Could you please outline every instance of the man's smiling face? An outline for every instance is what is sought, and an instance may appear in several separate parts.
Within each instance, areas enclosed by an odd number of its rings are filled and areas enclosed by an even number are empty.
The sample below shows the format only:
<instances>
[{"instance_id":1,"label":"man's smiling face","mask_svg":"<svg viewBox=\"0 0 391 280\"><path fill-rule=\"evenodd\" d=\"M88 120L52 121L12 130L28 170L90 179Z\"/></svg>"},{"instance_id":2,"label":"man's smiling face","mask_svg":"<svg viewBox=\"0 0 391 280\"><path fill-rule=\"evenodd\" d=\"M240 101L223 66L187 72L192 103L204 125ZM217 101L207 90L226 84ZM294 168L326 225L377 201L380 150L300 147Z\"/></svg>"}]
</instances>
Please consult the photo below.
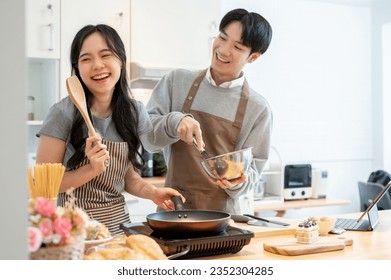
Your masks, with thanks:
<instances>
[{"instance_id":1,"label":"man's smiling face","mask_svg":"<svg viewBox=\"0 0 391 280\"><path fill-rule=\"evenodd\" d=\"M233 80L239 77L244 66L248 63L250 63L260 56L257 52L250 55L251 49L243 45L241 41L242 29L242 24L238 21L234 21L229 24L226 27L218 36L214 42L212 52L211 73L213 78L218 85L224 82Z\"/></svg>"}]
</instances>

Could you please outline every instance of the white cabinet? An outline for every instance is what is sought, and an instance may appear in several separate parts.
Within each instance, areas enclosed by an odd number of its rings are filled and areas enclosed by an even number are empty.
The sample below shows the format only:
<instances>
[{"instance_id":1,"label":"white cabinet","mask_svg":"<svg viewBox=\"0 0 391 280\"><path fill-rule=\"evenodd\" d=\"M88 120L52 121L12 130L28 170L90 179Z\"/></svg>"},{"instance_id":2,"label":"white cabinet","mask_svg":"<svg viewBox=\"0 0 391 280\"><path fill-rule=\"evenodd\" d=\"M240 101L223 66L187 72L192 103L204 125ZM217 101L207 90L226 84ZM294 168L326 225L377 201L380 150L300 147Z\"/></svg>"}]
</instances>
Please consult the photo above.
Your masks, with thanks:
<instances>
[{"instance_id":1,"label":"white cabinet","mask_svg":"<svg viewBox=\"0 0 391 280\"><path fill-rule=\"evenodd\" d=\"M65 97L68 95L65 82L67 77L71 76L70 51L71 44L77 32L83 27L90 24L94 25L103 23L112 26L119 34L124 44L128 58L130 55L130 0L82 0L61 0L61 54L60 77L60 94L61 98Z\"/></svg>"},{"instance_id":2,"label":"white cabinet","mask_svg":"<svg viewBox=\"0 0 391 280\"><path fill-rule=\"evenodd\" d=\"M35 125L40 124L45 117L51 105L58 101L59 95L59 59L42 59L30 58L28 65L29 81L28 90L29 108L28 113L31 111L33 118L28 118L29 120L28 124Z\"/></svg>"},{"instance_id":3,"label":"white cabinet","mask_svg":"<svg viewBox=\"0 0 391 280\"><path fill-rule=\"evenodd\" d=\"M60 59L60 0L27 0L26 3L26 21L27 39L26 37L27 45L27 57L32 58Z\"/></svg>"},{"instance_id":4,"label":"white cabinet","mask_svg":"<svg viewBox=\"0 0 391 280\"><path fill-rule=\"evenodd\" d=\"M28 116L26 116L29 125L39 125L47 113L50 106L58 101L59 93L58 81L60 52L60 0L28 0L26 3L26 55L28 59L28 68L29 80L26 101L28 106L27 110ZM29 146L29 152L35 148Z\"/></svg>"},{"instance_id":5,"label":"white cabinet","mask_svg":"<svg viewBox=\"0 0 391 280\"><path fill-rule=\"evenodd\" d=\"M154 0L131 0L131 36L132 62L136 62L148 68L153 67L158 67L198 69L205 68L209 65L211 56L211 48L214 37L218 35L218 23L221 17L220 6L220 1L200 0L194 1L172 0L168 1Z\"/></svg>"}]
</instances>

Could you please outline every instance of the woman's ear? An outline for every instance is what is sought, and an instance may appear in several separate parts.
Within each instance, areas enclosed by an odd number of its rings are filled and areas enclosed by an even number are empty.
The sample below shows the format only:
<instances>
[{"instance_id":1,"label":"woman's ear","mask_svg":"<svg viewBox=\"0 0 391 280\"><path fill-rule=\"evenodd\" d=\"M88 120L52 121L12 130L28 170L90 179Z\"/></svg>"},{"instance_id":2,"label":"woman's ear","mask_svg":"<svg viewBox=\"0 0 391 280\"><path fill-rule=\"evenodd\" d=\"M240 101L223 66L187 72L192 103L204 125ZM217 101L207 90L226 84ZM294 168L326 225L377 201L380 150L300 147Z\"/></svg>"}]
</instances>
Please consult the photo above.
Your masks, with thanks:
<instances>
[{"instance_id":1,"label":"woman's ear","mask_svg":"<svg viewBox=\"0 0 391 280\"><path fill-rule=\"evenodd\" d=\"M253 53L249 56L248 61L248 63L251 63L258 59L261 55L259 52L255 52L257 53Z\"/></svg>"}]
</instances>

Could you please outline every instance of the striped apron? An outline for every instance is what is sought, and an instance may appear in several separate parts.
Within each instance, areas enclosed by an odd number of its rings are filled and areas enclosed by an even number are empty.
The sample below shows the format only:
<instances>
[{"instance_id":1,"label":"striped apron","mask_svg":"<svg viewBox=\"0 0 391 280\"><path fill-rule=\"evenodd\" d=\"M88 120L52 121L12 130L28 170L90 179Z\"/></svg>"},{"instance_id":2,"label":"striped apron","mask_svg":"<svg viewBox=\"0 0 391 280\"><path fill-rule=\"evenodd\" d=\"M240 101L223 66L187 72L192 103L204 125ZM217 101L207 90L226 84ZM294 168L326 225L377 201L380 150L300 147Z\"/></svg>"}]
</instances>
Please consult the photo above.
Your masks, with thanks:
<instances>
[{"instance_id":1,"label":"striped apron","mask_svg":"<svg viewBox=\"0 0 391 280\"><path fill-rule=\"evenodd\" d=\"M110 155L110 163L104 172L82 186L73 190L73 195L75 198L75 205L85 210L88 215L93 219L103 223L109 230L112 234L123 233L119 226L121 223L130 222L128 210L122 193L124 190L124 178L126 173L132 166L128 158L128 146L126 142L114 142L102 140L103 144L107 145L107 149ZM63 206L72 201L71 196L61 192L58 197L58 205ZM89 163L88 157L86 157L77 168Z\"/></svg>"}]
</instances>

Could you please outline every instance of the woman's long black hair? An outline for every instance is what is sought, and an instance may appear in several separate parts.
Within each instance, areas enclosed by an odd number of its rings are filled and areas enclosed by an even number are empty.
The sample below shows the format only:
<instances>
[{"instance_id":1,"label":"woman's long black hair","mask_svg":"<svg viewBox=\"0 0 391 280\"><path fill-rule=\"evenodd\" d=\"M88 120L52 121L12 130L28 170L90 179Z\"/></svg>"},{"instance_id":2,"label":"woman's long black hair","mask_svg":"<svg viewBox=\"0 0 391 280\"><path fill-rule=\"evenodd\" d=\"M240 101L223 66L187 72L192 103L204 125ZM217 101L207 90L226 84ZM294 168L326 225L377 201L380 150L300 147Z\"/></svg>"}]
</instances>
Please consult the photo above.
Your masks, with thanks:
<instances>
[{"instance_id":1,"label":"woman's long black hair","mask_svg":"<svg viewBox=\"0 0 391 280\"><path fill-rule=\"evenodd\" d=\"M87 107L90 108L93 96L85 85L80 76L78 65L78 61L82 45L85 39L93 33L97 32L102 35L110 50L121 62L122 66L120 78L115 87L111 103L112 113L112 119L119 134L128 144L129 151L128 158L135 168L141 169L143 165L142 157L140 153L142 146L138 133L138 126L139 122L137 108L135 101L131 97L127 79L126 62L126 54L124 45L118 33L112 27L102 24L97 25L88 25L82 28L76 35L71 46L70 58L72 67L72 73L78 77L84 89L86 97ZM70 142L73 146L75 150L74 155L67 161L67 168L72 169L76 168L85 157L85 143L88 136L87 127L79 111L75 109L75 116L71 131ZM91 118L90 109L89 114Z\"/></svg>"}]
</instances>

